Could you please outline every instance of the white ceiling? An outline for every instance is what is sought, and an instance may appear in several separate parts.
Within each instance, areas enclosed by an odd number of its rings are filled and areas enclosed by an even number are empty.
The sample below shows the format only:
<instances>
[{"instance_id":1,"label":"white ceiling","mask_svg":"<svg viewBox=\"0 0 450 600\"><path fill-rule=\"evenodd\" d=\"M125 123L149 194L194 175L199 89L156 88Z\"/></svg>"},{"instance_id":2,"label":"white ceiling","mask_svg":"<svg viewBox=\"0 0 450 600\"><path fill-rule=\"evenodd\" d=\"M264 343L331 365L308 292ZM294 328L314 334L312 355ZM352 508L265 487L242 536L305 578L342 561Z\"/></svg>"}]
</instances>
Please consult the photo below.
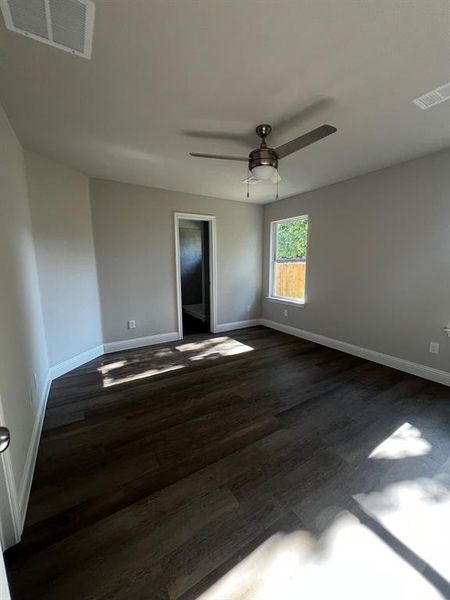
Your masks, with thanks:
<instances>
[{"instance_id":1,"label":"white ceiling","mask_svg":"<svg viewBox=\"0 0 450 600\"><path fill-rule=\"evenodd\" d=\"M410 101L426 92L450 81L449 0L97 0L92 60L85 60L10 32L0 25L0 100L23 144L93 176L245 201L246 163L193 159L188 151L245 155L258 144L251 134L258 123L269 122L276 128L269 145L278 145L324 123L335 125L339 132L281 161L280 197L286 197L450 146L450 101L423 112ZM273 201L276 186L267 182L251 187L251 202ZM202 137L192 135L196 131L212 133ZM224 139L216 139L213 132L223 132Z\"/></svg>"}]
</instances>

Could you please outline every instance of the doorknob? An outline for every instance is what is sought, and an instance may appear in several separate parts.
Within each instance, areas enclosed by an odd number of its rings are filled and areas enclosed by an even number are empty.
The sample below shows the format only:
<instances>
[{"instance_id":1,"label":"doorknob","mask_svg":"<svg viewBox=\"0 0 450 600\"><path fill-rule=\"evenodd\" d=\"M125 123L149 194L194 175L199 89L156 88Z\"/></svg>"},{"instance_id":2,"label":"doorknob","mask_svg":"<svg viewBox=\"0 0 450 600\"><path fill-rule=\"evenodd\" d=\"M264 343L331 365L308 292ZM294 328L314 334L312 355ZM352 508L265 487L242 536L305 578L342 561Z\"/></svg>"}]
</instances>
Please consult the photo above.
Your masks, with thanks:
<instances>
[{"instance_id":1,"label":"doorknob","mask_svg":"<svg viewBox=\"0 0 450 600\"><path fill-rule=\"evenodd\" d=\"M1 453L7 449L10 443L10 432L6 427L0 426L0 453Z\"/></svg>"}]
</instances>

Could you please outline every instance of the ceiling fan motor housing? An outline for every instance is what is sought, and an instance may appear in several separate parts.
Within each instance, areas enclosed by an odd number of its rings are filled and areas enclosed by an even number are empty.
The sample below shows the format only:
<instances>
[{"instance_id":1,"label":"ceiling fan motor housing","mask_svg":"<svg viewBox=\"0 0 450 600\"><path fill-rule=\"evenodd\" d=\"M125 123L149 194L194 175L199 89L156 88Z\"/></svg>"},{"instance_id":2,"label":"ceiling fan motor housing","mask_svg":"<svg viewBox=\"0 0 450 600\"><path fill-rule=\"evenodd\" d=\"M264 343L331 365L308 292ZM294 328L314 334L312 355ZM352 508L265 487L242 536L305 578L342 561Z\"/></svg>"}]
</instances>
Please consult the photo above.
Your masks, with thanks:
<instances>
[{"instance_id":1,"label":"ceiling fan motor housing","mask_svg":"<svg viewBox=\"0 0 450 600\"><path fill-rule=\"evenodd\" d=\"M252 151L249 156L249 170L252 171L252 169L258 166L271 166L277 169L278 165L278 158L276 152L272 149L267 147L263 147Z\"/></svg>"}]
</instances>

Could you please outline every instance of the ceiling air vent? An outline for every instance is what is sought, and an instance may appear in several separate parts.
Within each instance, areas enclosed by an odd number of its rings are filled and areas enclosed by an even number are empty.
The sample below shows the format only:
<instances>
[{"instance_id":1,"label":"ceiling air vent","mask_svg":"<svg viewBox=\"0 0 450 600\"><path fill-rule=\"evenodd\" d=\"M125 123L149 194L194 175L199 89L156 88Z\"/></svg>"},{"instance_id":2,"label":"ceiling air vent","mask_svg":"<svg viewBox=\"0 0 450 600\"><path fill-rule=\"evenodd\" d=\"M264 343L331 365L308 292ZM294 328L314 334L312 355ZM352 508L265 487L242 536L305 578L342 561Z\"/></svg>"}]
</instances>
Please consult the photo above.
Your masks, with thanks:
<instances>
[{"instance_id":1,"label":"ceiling air vent","mask_svg":"<svg viewBox=\"0 0 450 600\"><path fill-rule=\"evenodd\" d=\"M424 110L450 99L450 83L448 83L427 93L413 101L418 107Z\"/></svg>"},{"instance_id":2,"label":"ceiling air vent","mask_svg":"<svg viewBox=\"0 0 450 600\"><path fill-rule=\"evenodd\" d=\"M83 57L89 59L91 55L95 6L90 0L0 0L0 4L5 21L6 27L10 30L31 38Z\"/></svg>"}]
</instances>

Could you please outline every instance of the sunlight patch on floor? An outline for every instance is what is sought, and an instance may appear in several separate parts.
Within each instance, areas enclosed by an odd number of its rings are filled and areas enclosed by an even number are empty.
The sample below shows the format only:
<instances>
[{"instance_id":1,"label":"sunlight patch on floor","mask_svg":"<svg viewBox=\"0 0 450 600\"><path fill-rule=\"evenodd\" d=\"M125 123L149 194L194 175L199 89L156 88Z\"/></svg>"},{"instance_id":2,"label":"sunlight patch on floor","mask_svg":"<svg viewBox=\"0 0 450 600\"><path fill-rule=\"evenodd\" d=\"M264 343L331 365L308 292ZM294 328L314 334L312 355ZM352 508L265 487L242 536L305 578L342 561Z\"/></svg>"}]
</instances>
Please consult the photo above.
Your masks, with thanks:
<instances>
[{"instance_id":1,"label":"sunlight patch on floor","mask_svg":"<svg viewBox=\"0 0 450 600\"><path fill-rule=\"evenodd\" d=\"M103 387L109 387L115 385L122 384L143 379L177 370L182 369L184 365L168 365L158 369L150 369L143 372L119 378L103 377Z\"/></svg>"},{"instance_id":2,"label":"sunlight patch on floor","mask_svg":"<svg viewBox=\"0 0 450 600\"><path fill-rule=\"evenodd\" d=\"M382 526L448 581L450 581L450 552L449 548L450 528L450 489L437 477L433 479L424 477L409 481L402 481L394 483L377 492L355 495L354 497L364 510L378 520Z\"/></svg>"},{"instance_id":3,"label":"sunlight patch on floor","mask_svg":"<svg viewBox=\"0 0 450 600\"><path fill-rule=\"evenodd\" d=\"M253 348L227 336L221 336L182 344L172 347L155 350L145 362L147 367L153 356L155 365L153 368L146 368L141 372L126 372L133 369L137 371L138 363L132 365L126 360L121 360L100 366L97 370L102 376L102 383L104 388L140 380L182 369L196 361L232 356L252 351Z\"/></svg>"},{"instance_id":4,"label":"sunlight patch on floor","mask_svg":"<svg viewBox=\"0 0 450 600\"><path fill-rule=\"evenodd\" d=\"M410 600L442 600L442 595L425 579L390 547L349 512L342 512L318 540L305 531L298 531L288 534L278 533L267 540L204 593L199 596L199 600L299 600L321 600L331 598L344 598L348 600L377 600L391 598L406 598Z\"/></svg>"},{"instance_id":5,"label":"sunlight patch on floor","mask_svg":"<svg viewBox=\"0 0 450 600\"><path fill-rule=\"evenodd\" d=\"M393 460L425 455L430 453L432 449L431 444L423 438L420 430L407 423L405 423L400 427L390 436L375 448L368 457L371 459L391 459Z\"/></svg>"},{"instance_id":6,"label":"sunlight patch on floor","mask_svg":"<svg viewBox=\"0 0 450 600\"><path fill-rule=\"evenodd\" d=\"M198 598L204 600L287 600L337 598L349 600L376 600L392 598L404 598L410 600L436 600L450 597L450 564L449 555L450 493L444 467L435 473L434 478L398 481L375 492L355 495L328 525L319 538L304 530L273 535L240 562Z\"/></svg>"},{"instance_id":7,"label":"sunlight patch on floor","mask_svg":"<svg viewBox=\"0 0 450 600\"><path fill-rule=\"evenodd\" d=\"M251 351L254 349L250 346L246 345L234 339L224 336L181 345L176 347L177 350L183 353L193 353L193 355L188 358L193 361L200 360L214 355L225 356L231 356Z\"/></svg>"},{"instance_id":8,"label":"sunlight patch on floor","mask_svg":"<svg viewBox=\"0 0 450 600\"><path fill-rule=\"evenodd\" d=\"M128 361L124 360L120 360L122 361L118 361L111 363L103 365L97 369L100 372L104 375L108 373L108 372L122 367L126 365Z\"/></svg>"}]
</instances>

